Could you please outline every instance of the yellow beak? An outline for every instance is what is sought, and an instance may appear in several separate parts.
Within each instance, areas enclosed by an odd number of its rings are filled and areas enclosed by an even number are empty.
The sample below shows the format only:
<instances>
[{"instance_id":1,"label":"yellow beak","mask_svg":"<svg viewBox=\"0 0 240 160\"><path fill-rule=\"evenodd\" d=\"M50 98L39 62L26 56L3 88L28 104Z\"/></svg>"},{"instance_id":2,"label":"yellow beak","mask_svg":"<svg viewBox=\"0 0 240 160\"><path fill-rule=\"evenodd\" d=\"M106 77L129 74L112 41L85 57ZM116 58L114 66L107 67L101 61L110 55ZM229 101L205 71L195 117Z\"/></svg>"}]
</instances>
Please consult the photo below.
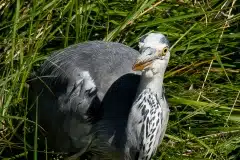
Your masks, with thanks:
<instances>
[{"instance_id":1,"label":"yellow beak","mask_svg":"<svg viewBox=\"0 0 240 160\"><path fill-rule=\"evenodd\" d=\"M143 71L141 70L146 69L144 68L152 64L152 60L150 61L142 62L138 62L138 61L133 65L132 70L135 71Z\"/></svg>"}]
</instances>

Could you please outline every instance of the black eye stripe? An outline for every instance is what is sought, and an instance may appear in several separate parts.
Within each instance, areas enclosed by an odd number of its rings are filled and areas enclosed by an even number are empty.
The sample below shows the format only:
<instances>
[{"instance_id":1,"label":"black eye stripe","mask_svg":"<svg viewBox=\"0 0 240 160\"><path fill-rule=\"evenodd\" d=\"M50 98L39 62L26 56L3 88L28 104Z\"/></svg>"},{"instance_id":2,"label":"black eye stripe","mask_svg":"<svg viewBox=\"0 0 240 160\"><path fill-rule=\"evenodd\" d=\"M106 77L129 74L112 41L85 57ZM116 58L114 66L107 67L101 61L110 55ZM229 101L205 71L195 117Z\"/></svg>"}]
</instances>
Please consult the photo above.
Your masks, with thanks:
<instances>
[{"instance_id":1,"label":"black eye stripe","mask_svg":"<svg viewBox=\"0 0 240 160\"><path fill-rule=\"evenodd\" d=\"M170 45L169 41L165 38L161 38L159 41L160 43L167 44L167 46L171 46Z\"/></svg>"},{"instance_id":2,"label":"black eye stripe","mask_svg":"<svg viewBox=\"0 0 240 160\"><path fill-rule=\"evenodd\" d=\"M140 42L143 43L145 39L148 35L145 35L140 38Z\"/></svg>"}]
</instances>

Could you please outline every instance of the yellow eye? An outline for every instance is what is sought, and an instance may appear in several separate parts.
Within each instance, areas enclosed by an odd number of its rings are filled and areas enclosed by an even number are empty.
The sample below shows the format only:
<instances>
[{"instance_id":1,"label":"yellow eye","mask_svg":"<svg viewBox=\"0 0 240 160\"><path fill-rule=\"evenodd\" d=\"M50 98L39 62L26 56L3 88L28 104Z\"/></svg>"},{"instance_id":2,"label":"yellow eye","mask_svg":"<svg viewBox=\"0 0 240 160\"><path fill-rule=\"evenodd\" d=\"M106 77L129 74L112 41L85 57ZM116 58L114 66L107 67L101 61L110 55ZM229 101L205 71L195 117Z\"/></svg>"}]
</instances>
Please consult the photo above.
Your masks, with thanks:
<instances>
[{"instance_id":1,"label":"yellow eye","mask_svg":"<svg viewBox=\"0 0 240 160\"><path fill-rule=\"evenodd\" d=\"M166 46L164 49L163 47L162 54L160 55L165 56L168 51L168 48Z\"/></svg>"}]
</instances>

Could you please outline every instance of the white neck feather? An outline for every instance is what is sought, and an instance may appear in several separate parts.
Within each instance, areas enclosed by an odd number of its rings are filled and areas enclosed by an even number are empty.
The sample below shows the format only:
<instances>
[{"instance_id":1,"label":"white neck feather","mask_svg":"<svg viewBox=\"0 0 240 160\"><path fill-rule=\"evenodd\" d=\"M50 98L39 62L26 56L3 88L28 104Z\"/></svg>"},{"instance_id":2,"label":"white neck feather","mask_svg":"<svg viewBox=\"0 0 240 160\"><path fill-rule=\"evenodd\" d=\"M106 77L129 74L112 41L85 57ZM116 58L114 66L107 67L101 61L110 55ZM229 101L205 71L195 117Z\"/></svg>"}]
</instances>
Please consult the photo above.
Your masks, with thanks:
<instances>
[{"instance_id":1,"label":"white neck feather","mask_svg":"<svg viewBox=\"0 0 240 160\"><path fill-rule=\"evenodd\" d=\"M143 71L141 78L140 85L138 89L138 93L137 95L141 94L142 91L148 88L152 90L151 91L155 92L158 96L158 98L161 98L163 89L163 82L164 76L164 72L159 73L155 74L154 74L152 70L147 70L149 71ZM148 75L151 74L153 75Z\"/></svg>"}]
</instances>

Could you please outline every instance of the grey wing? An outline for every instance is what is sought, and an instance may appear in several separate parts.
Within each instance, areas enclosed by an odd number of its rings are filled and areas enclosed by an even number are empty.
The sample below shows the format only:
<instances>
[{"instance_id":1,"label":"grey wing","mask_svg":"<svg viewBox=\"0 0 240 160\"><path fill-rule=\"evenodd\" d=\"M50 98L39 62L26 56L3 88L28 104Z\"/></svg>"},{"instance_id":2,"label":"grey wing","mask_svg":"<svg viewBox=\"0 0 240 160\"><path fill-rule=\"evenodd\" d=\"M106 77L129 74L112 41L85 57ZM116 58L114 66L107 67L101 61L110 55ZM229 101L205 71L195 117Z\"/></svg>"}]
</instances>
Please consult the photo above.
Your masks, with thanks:
<instances>
[{"instance_id":1,"label":"grey wing","mask_svg":"<svg viewBox=\"0 0 240 160\"><path fill-rule=\"evenodd\" d=\"M122 75L132 72L131 67L139 53L135 50L129 47L119 43L96 41L91 41L70 46L54 53L48 58L40 68L37 76L41 78L36 81L31 83L34 90L38 93L42 92L42 100L45 101L41 107L46 109L49 114L49 118L53 118L50 111L55 112L59 110L65 111L76 110L80 111L80 113L85 113L90 105L94 104L91 110L91 113L98 109L99 101L101 101L107 91L113 82ZM96 101L98 105L95 105Z\"/></svg>"},{"instance_id":2,"label":"grey wing","mask_svg":"<svg viewBox=\"0 0 240 160\"><path fill-rule=\"evenodd\" d=\"M43 95L40 97L45 103L44 105L40 105L41 109L47 106L46 110L51 109L53 104L56 104L57 106L54 111L67 112L71 112L78 113L84 116L88 112L89 107L92 103L93 99L97 97L97 88L95 83L91 75L88 71L85 71L73 66L72 67L64 68L66 66L59 64L61 65L56 64L45 70L44 64L39 73L35 79L30 82L30 88L39 94ZM45 63L49 61L48 59ZM55 101L54 103L51 101Z\"/></svg>"},{"instance_id":3,"label":"grey wing","mask_svg":"<svg viewBox=\"0 0 240 160\"><path fill-rule=\"evenodd\" d=\"M62 50L58 51L51 55L48 62L45 64L42 70L43 72L52 68L52 72L60 75L53 70L57 71L62 70L61 74L69 74L73 69L77 67L84 71L88 71L94 80L98 90L98 97L102 100L105 94L114 81L118 79L122 75L133 72L131 68L137 57L139 52L125 45L118 43L113 42L93 41L78 44L70 46Z\"/></svg>"},{"instance_id":4,"label":"grey wing","mask_svg":"<svg viewBox=\"0 0 240 160\"><path fill-rule=\"evenodd\" d=\"M68 133L72 128L72 124L89 125L84 121L87 119L92 118L96 120L102 115L102 111L100 107L100 102L111 85L116 79L125 74L132 72L131 67L139 53L135 50L122 44L109 42L95 41L88 42L77 44L56 52L51 55L40 68L38 72L35 81L30 82L30 99L35 100L37 95L39 96L38 101L39 110L38 114L41 119L40 123L44 128L48 129L50 133L54 134L58 133L58 135ZM70 134L61 136L69 138L68 135L77 135L82 130L76 127ZM89 127L81 127L85 129Z\"/></svg>"},{"instance_id":5,"label":"grey wing","mask_svg":"<svg viewBox=\"0 0 240 160\"><path fill-rule=\"evenodd\" d=\"M96 85L89 72L87 71L76 71L75 73L76 75L69 81L67 86L66 88L66 92L58 96L59 109L64 112L68 112L70 111L80 113L83 115L88 116L86 115L90 105L91 105L93 99L96 98L97 94L97 89Z\"/></svg>"},{"instance_id":6,"label":"grey wing","mask_svg":"<svg viewBox=\"0 0 240 160\"><path fill-rule=\"evenodd\" d=\"M29 82L30 86L30 103L34 103L34 98L38 96L38 113L39 123L47 132L48 137L51 144L53 148L56 148L56 150L65 151L75 151L76 148L82 148L87 142L89 138L88 135L91 128L91 124L89 123L89 119L93 120L99 118L95 116L100 106L100 101L97 96L97 89L94 81L91 77L90 73L76 68L71 71L66 69L64 71L64 66L59 66L55 65L47 69L43 67L38 74L35 79Z\"/></svg>"}]
</instances>

